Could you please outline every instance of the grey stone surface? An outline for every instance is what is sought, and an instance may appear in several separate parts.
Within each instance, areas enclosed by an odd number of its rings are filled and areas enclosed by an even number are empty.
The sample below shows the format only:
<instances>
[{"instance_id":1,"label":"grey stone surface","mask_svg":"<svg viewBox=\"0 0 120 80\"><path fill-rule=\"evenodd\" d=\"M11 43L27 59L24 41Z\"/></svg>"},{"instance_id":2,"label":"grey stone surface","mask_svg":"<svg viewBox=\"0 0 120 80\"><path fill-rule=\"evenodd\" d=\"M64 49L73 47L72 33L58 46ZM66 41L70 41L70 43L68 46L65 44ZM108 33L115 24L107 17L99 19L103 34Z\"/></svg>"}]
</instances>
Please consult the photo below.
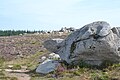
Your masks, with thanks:
<instances>
[{"instance_id":1,"label":"grey stone surface","mask_svg":"<svg viewBox=\"0 0 120 80\"><path fill-rule=\"evenodd\" d=\"M108 61L116 62L120 62L120 37L119 39L120 33L120 28L112 28L112 30L110 26L107 22L103 21L98 21L86 25L69 35L67 38L60 43L52 43L54 49L51 49L47 47L46 48L51 51L55 53L60 55L61 59L66 61L67 63L72 64L70 63L78 64L81 60L86 62L87 64L96 65L100 65L103 61L107 60ZM53 41L51 40L49 43L50 43ZM48 43L47 45L49 45Z\"/></svg>"},{"instance_id":2,"label":"grey stone surface","mask_svg":"<svg viewBox=\"0 0 120 80\"><path fill-rule=\"evenodd\" d=\"M56 52L58 47L57 47L59 43L60 43L64 40L62 39L57 39L59 38L56 39L48 40L44 42L44 47L48 49L48 50L52 52Z\"/></svg>"},{"instance_id":3,"label":"grey stone surface","mask_svg":"<svg viewBox=\"0 0 120 80\"><path fill-rule=\"evenodd\" d=\"M37 73L46 74L55 70L56 69L58 64L59 64L58 61L55 61L53 60L48 59L43 62L44 63L39 64L39 65L36 70Z\"/></svg>"}]
</instances>

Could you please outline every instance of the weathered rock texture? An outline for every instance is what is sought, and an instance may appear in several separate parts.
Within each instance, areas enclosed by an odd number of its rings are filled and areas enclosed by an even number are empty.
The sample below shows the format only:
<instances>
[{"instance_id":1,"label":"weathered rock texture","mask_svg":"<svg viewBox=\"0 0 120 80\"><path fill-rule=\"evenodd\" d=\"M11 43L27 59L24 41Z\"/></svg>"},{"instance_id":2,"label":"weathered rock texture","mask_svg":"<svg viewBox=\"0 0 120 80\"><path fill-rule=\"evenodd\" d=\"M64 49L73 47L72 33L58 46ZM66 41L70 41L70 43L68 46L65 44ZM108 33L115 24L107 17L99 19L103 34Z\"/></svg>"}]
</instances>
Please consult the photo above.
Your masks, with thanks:
<instances>
[{"instance_id":1,"label":"weathered rock texture","mask_svg":"<svg viewBox=\"0 0 120 80\"><path fill-rule=\"evenodd\" d=\"M102 21L99 21L95 22L88 24L84 26L78 30L69 35L67 38L60 43L55 42L55 40L50 40L45 42L45 43L49 43L54 46L50 46L47 44L48 46L45 46L48 50L55 53L60 55L61 59L66 61L66 62L70 64L74 63L75 64L79 64L79 63L81 60L85 62L86 63L93 65L100 65L102 62L107 60L108 61L116 62L120 62L120 28L113 28L111 29L110 25L106 22ZM52 47L52 49L50 48Z\"/></svg>"},{"instance_id":2,"label":"weathered rock texture","mask_svg":"<svg viewBox=\"0 0 120 80\"><path fill-rule=\"evenodd\" d=\"M59 49L57 49L57 45L63 41L63 39L61 39L57 38L57 39L48 40L44 42L44 43L45 49L46 47L49 51L53 52L55 52Z\"/></svg>"},{"instance_id":3,"label":"weathered rock texture","mask_svg":"<svg viewBox=\"0 0 120 80\"><path fill-rule=\"evenodd\" d=\"M55 70L59 64L58 61L48 59L46 60L37 67L36 72L39 73L46 74Z\"/></svg>"}]
</instances>

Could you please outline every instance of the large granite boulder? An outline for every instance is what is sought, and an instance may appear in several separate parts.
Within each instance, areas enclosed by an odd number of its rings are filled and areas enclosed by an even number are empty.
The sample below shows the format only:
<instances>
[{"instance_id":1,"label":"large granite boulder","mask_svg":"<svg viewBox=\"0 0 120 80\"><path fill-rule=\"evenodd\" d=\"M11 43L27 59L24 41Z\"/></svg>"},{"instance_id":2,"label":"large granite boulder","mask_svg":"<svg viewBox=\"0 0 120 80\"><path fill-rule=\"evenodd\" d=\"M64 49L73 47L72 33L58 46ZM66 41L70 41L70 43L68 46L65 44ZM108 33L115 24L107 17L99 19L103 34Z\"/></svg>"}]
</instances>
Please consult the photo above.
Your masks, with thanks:
<instances>
[{"instance_id":1,"label":"large granite boulder","mask_svg":"<svg viewBox=\"0 0 120 80\"><path fill-rule=\"evenodd\" d=\"M67 63L72 64L79 64L79 63L81 60L88 64L95 65L99 65L103 62L107 60L108 61L116 62L120 62L120 32L120 28L111 28L109 24L106 22L102 21L98 21L86 25L69 35L66 39L59 43L55 43L55 41L53 40L49 40L48 42L53 45L50 46L47 42L48 47L45 46L48 50L57 54L59 54L61 59L66 61ZM49 48L54 47L51 49Z\"/></svg>"}]
</instances>

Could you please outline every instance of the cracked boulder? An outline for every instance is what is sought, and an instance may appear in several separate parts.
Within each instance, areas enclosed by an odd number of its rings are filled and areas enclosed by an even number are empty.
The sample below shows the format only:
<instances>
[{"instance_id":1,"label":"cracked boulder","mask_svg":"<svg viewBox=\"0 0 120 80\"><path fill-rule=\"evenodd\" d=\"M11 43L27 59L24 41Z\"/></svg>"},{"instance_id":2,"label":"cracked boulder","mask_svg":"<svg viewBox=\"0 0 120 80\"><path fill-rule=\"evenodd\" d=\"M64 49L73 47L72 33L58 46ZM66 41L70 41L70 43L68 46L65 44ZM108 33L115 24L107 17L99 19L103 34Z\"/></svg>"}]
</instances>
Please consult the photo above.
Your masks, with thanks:
<instances>
[{"instance_id":1,"label":"cracked boulder","mask_svg":"<svg viewBox=\"0 0 120 80\"><path fill-rule=\"evenodd\" d=\"M88 64L95 65L99 65L105 61L108 60L106 61L116 62L120 62L120 28L111 28L109 24L110 23L108 23L104 21L98 21L86 25L74 32L69 35L66 39L59 43L58 43L52 40L47 41L52 45L51 47L47 47L45 46L48 50L57 54L59 54L59 55L61 59L66 61L69 64L74 64L78 65L81 60ZM55 47L51 49L52 46ZM49 46L48 42L47 44Z\"/></svg>"}]
</instances>

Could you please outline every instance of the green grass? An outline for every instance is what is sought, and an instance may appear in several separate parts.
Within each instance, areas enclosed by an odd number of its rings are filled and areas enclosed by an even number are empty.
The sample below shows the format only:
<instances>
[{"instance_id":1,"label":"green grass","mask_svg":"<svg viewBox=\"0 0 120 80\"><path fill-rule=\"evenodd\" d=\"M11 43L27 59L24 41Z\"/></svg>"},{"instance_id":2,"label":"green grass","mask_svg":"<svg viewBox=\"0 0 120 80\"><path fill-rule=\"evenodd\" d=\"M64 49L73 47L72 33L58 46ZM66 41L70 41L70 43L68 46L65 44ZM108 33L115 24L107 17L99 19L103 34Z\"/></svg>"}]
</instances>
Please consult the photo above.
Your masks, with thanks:
<instances>
[{"instance_id":1,"label":"green grass","mask_svg":"<svg viewBox=\"0 0 120 80\"><path fill-rule=\"evenodd\" d=\"M4 71L0 71L0 80L19 80L15 77L10 77L5 75Z\"/></svg>"},{"instance_id":2,"label":"green grass","mask_svg":"<svg viewBox=\"0 0 120 80\"><path fill-rule=\"evenodd\" d=\"M5 62L4 66L2 67L7 68L8 65L13 65L13 68L16 69L21 69L21 66L25 66L28 68L26 69L33 70L38 66L39 62L38 59L39 61L39 56L43 54L45 52L36 52L35 54L27 56L27 57L17 59L10 61Z\"/></svg>"},{"instance_id":3,"label":"green grass","mask_svg":"<svg viewBox=\"0 0 120 80\"><path fill-rule=\"evenodd\" d=\"M6 60L2 57L0 57L0 69L2 67L5 61Z\"/></svg>"},{"instance_id":4,"label":"green grass","mask_svg":"<svg viewBox=\"0 0 120 80\"><path fill-rule=\"evenodd\" d=\"M17 70L21 69L21 65L17 64L14 64L12 68L13 70Z\"/></svg>"},{"instance_id":5,"label":"green grass","mask_svg":"<svg viewBox=\"0 0 120 80\"><path fill-rule=\"evenodd\" d=\"M6 65L12 64L15 67L13 68L20 69L21 64L23 66L27 66L27 69L31 70L31 72L27 74L30 74L31 78L31 80L79 80L77 79L82 80L120 80L120 64L113 64L105 62L105 63L101 65L103 65L103 68L102 69L94 68L86 64L82 61L81 61L79 66L75 66L74 68L74 65L65 65L65 64L64 62L63 66L66 67L65 71L64 71L60 73L57 71L52 72L54 73L50 73L46 75L36 74L35 71L33 71L37 66L39 64L38 60L40 56L41 55L45 52L36 52L36 54L30 55L28 57L22 58L12 61L8 62L4 62L3 58L2 60L1 58L1 63L6 63ZM3 78L1 79L0 80L8 80L8 77L3 74L5 73L0 73L0 75L2 75L4 76L0 78ZM18 80L15 78L9 78L9 80L11 79L12 80ZM104 67L105 66L107 65L109 67Z\"/></svg>"},{"instance_id":6,"label":"green grass","mask_svg":"<svg viewBox=\"0 0 120 80\"><path fill-rule=\"evenodd\" d=\"M120 80L120 64L114 64L112 65L111 65L103 69L88 68L82 67L84 68L78 67L79 68L68 69L63 72L59 73L59 74L56 72L45 75L38 74L34 73L30 76L32 76L31 80ZM56 77L54 76L57 75Z\"/></svg>"}]
</instances>

